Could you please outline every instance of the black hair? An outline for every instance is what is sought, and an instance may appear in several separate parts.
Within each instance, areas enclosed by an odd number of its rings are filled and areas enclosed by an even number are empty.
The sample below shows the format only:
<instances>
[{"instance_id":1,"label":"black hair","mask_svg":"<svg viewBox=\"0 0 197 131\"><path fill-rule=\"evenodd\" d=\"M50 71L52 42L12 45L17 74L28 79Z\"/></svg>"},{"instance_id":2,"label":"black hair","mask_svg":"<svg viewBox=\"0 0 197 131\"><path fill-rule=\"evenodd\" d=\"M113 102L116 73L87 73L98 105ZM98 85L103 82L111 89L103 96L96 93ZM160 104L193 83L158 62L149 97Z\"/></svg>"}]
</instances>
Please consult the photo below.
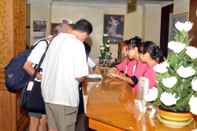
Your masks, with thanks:
<instances>
[{"instance_id":1,"label":"black hair","mask_svg":"<svg viewBox=\"0 0 197 131\"><path fill-rule=\"evenodd\" d=\"M125 41L128 43L128 47L129 49L137 47L139 49L140 48L142 43L142 39L140 37L136 36L128 40Z\"/></svg>"},{"instance_id":2,"label":"black hair","mask_svg":"<svg viewBox=\"0 0 197 131\"><path fill-rule=\"evenodd\" d=\"M150 54L151 58L157 61L158 62L162 62L163 60L163 55L162 51L159 46L154 43L155 42L150 41L146 41L145 43L144 41L139 49L139 52L143 54L148 53Z\"/></svg>"},{"instance_id":3,"label":"black hair","mask_svg":"<svg viewBox=\"0 0 197 131\"><path fill-rule=\"evenodd\" d=\"M87 34L91 34L91 33L93 30L92 24L88 21L84 19L80 19L80 20L76 22L73 26L73 29L76 30L83 32L86 32Z\"/></svg>"},{"instance_id":4,"label":"black hair","mask_svg":"<svg viewBox=\"0 0 197 131\"><path fill-rule=\"evenodd\" d=\"M87 42L84 42L85 50L87 58L88 57L90 53L91 49L90 43L89 45Z\"/></svg>"}]
</instances>

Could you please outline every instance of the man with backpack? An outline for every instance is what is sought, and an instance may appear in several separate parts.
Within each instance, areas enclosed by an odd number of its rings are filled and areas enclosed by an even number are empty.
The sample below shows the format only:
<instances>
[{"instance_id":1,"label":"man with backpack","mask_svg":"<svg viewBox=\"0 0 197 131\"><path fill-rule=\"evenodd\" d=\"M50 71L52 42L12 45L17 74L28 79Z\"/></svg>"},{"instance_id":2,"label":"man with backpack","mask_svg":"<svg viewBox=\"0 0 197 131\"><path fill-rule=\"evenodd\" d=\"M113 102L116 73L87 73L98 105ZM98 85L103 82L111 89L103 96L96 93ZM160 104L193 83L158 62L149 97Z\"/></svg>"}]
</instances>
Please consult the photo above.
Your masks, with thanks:
<instances>
[{"instance_id":1,"label":"man with backpack","mask_svg":"<svg viewBox=\"0 0 197 131\"><path fill-rule=\"evenodd\" d=\"M92 31L92 25L86 19L82 19L77 21L73 27L73 30L69 33L61 33L56 37L53 40L50 46L43 64L42 90L44 100L46 104L46 113L47 111L49 129L55 131L74 131L79 102L79 90L78 92L79 81L83 81L84 77L88 75L88 67L86 61L86 56L84 47L83 43Z\"/></svg>"},{"instance_id":2,"label":"man with backpack","mask_svg":"<svg viewBox=\"0 0 197 131\"><path fill-rule=\"evenodd\" d=\"M50 44L54 37L58 35L59 33L63 31L63 29L61 25L58 25L58 27L54 29L56 33L52 36L47 37L45 41L42 40L38 41L37 46L33 49L23 67L24 67L24 69L29 75L34 76L36 74L34 82L34 84L38 82L41 83L38 85L41 85L42 74L42 64L40 71L36 73L35 70L35 66L39 64L39 62L45 51L48 45L46 44ZM30 117L30 120L29 131L47 131L48 128L47 117L46 115L44 102L42 102L43 105L37 105L41 107L42 107L44 111L30 111L29 109L28 113ZM40 89L37 89L37 95L35 96L41 95L41 91L41 87L39 87ZM32 97L29 98L36 99L31 101L40 101L37 99L42 99L42 97L36 97L38 98ZM41 103L38 102L36 105ZM35 89L32 89L32 93L33 91ZM72 23L67 23L70 24Z\"/></svg>"},{"instance_id":3,"label":"man with backpack","mask_svg":"<svg viewBox=\"0 0 197 131\"><path fill-rule=\"evenodd\" d=\"M34 67L38 65L41 58L45 50L52 39L53 38L48 38L47 41L41 41L43 40L38 41L37 46L33 49L23 67L26 72L33 77L35 73L36 73L36 74L35 79L35 81L40 83L41 81L41 72L38 72L37 74L35 71ZM28 114L30 118L30 120L29 131L47 131L47 118L44 112L38 111L39 112L29 111L27 108ZM38 93L41 95L41 89L40 89ZM43 106L44 108L44 103L43 102ZM37 87L40 88L42 87ZM36 98L31 98L34 99ZM44 110L46 109L42 109ZM35 85L35 82L34 83Z\"/></svg>"}]
</instances>

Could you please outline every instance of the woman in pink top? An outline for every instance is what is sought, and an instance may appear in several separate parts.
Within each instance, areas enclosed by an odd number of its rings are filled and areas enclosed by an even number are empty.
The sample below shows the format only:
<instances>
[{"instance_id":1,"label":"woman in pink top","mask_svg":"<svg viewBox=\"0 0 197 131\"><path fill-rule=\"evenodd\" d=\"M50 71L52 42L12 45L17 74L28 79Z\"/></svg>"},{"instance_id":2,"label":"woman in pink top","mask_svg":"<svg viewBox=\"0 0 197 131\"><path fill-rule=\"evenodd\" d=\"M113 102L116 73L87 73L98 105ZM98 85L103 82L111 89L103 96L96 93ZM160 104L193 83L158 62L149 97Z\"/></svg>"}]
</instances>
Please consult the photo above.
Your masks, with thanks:
<instances>
[{"instance_id":1,"label":"woman in pink top","mask_svg":"<svg viewBox=\"0 0 197 131\"><path fill-rule=\"evenodd\" d=\"M133 37L135 38L130 39L128 45L128 58L123 61L123 62L116 66L116 67L119 72L115 72L115 71L111 73L111 76L114 77L124 80L131 84L131 86L136 87L137 87L137 85L139 77L143 76L146 71L147 67L147 65L139 60L139 49L141 46L141 42L142 40L138 37ZM120 73L121 72L123 73Z\"/></svg>"},{"instance_id":2,"label":"woman in pink top","mask_svg":"<svg viewBox=\"0 0 197 131\"><path fill-rule=\"evenodd\" d=\"M161 50L154 42L150 41L145 41L147 42L142 43L142 46L139 51L140 51L140 58L142 62L147 63L148 67L145 73L144 72L144 77L147 77L149 80L149 88L155 87L156 85L156 74L153 68L154 68L154 66L161 62L163 60L163 56Z\"/></svg>"}]
</instances>

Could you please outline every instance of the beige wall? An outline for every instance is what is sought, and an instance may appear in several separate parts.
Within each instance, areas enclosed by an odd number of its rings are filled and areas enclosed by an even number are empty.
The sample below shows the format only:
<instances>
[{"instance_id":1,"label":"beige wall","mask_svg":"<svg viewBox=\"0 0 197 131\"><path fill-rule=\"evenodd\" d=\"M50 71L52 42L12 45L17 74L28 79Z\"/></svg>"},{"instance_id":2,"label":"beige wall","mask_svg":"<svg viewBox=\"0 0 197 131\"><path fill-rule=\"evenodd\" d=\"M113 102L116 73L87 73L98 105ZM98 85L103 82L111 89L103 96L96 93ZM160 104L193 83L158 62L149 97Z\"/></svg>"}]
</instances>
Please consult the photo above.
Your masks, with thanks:
<instances>
[{"instance_id":1,"label":"beige wall","mask_svg":"<svg viewBox=\"0 0 197 131\"><path fill-rule=\"evenodd\" d=\"M161 5L157 4L146 4L144 7L144 26L143 30L144 34L144 40L154 41L155 42L159 45L160 43L160 37L161 15Z\"/></svg>"},{"instance_id":2,"label":"beige wall","mask_svg":"<svg viewBox=\"0 0 197 131\"><path fill-rule=\"evenodd\" d=\"M179 14L188 12L187 13L189 12L190 0L174 0L174 14Z\"/></svg>"},{"instance_id":3,"label":"beige wall","mask_svg":"<svg viewBox=\"0 0 197 131\"><path fill-rule=\"evenodd\" d=\"M31 35L30 40L31 44L34 44L32 43L36 40L34 40L34 36L41 35L41 33L37 32L33 32L33 21L36 20L41 20L46 21L47 25L46 34L45 32L46 36L49 35L50 25L49 26L51 19L50 21L51 12L50 8L50 4L49 0L48 1L42 2L37 2L35 1L30 3L30 17L31 15L30 20L30 37Z\"/></svg>"},{"instance_id":4,"label":"beige wall","mask_svg":"<svg viewBox=\"0 0 197 131\"><path fill-rule=\"evenodd\" d=\"M91 4L87 3L83 4L75 3L70 3L54 2L52 6L52 14L51 19L53 24L54 23L61 22L63 18L67 18L76 21L81 18L84 18L88 20L92 23L94 30L92 35L91 36L93 43L91 54L91 55L94 59L98 58L99 52L99 46L102 42L103 30L103 19L104 14L116 14L125 15L125 23L124 34L124 38L130 38L133 34L137 35L142 36L142 7L138 7L137 11L128 15L126 15L126 6L124 5L110 4L111 5L99 4ZM117 45L112 45L111 49L113 54L113 57L117 57L117 53L118 47Z\"/></svg>"},{"instance_id":5,"label":"beige wall","mask_svg":"<svg viewBox=\"0 0 197 131\"><path fill-rule=\"evenodd\" d=\"M94 31L91 37L93 44L91 55L94 59L98 58L99 54L99 46L102 42L103 32L103 18L104 14L117 14L124 15L125 17L124 35L124 39L128 39L135 35L140 36L146 40L150 40L154 41L159 44L160 38L160 25L161 9L161 5L157 4L152 4L138 5L136 11L128 14L126 12L126 5L122 4L102 3L103 2L98 3L94 3L72 2L53 2L51 6L50 1L43 3L38 2L39 0L31 3L31 41L33 41L34 33L32 28L33 26L33 20L47 20L47 31L46 35L50 34L50 23L58 23L62 21L62 19L67 18L73 20L74 22L79 19L82 18L88 19L93 25ZM117 57L117 53L118 47L117 45L111 45L111 49L113 54L113 57Z\"/></svg>"}]
</instances>

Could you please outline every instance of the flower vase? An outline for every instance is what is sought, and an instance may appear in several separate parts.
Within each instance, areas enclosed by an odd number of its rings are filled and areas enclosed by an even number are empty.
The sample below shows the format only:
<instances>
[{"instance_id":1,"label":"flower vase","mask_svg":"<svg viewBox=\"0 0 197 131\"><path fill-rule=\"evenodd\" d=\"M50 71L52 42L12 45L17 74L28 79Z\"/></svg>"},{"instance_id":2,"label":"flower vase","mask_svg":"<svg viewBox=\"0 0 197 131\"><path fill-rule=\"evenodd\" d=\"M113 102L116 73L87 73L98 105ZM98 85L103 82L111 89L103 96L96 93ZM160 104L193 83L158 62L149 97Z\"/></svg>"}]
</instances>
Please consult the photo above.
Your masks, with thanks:
<instances>
[{"instance_id":1,"label":"flower vase","mask_svg":"<svg viewBox=\"0 0 197 131\"><path fill-rule=\"evenodd\" d=\"M184 113L174 112L164 110L160 108L159 108L158 112L157 117L161 123L162 123L166 126L172 128L181 128L188 125L192 123L193 119L193 117L191 113L189 112Z\"/></svg>"}]
</instances>

